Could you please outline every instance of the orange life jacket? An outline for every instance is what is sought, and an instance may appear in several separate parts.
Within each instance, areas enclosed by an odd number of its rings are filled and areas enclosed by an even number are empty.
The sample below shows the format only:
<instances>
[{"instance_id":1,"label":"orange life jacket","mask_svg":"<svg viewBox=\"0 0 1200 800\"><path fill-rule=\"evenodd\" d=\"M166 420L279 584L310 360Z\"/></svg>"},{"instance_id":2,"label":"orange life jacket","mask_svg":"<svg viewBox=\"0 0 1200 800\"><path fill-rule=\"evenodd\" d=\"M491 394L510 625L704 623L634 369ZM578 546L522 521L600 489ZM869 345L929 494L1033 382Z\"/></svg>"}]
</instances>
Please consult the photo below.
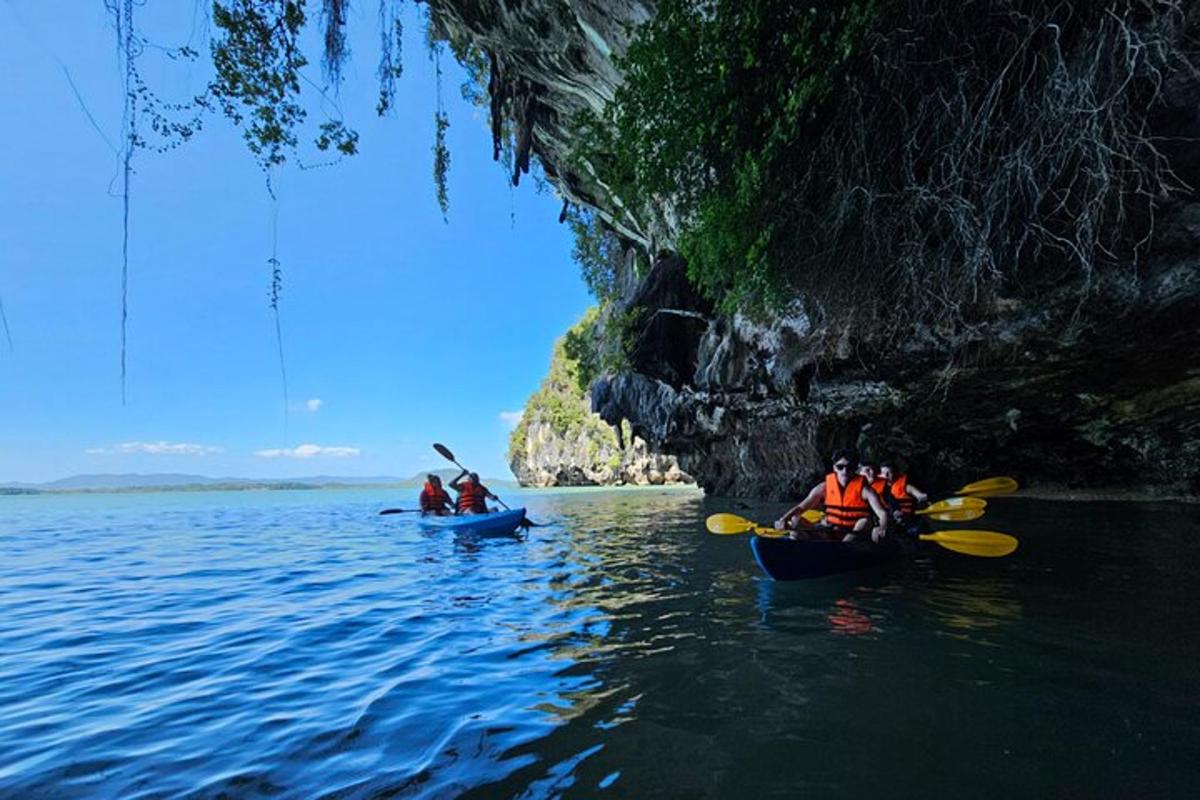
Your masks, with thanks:
<instances>
[{"instance_id":1,"label":"orange life jacket","mask_svg":"<svg viewBox=\"0 0 1200 800\"><path fill-rule=\"evenodd\" d=\"M893 478L889 490L892 497L896 500L899 505L901 512L906 515L911 515L915 505L914 498L907 492L908 477L905 473Z\"/></svg>"},{"instance_id":2,"label":"orange life jacket","mask_svg":"<svg viewBox=\"0 0 1200 800\"><path fill-rule=\"evenodd\" d=\"M437 511L443 509L446 503L450 502L449 495L440 487L435 488L428 480L424 485L423 489L419 496L419 503L422 511Z\"/></svg>"},{"instance_id":3,"label":"orange life jacket","mask_svg":"<svg viewBox=\"0 0 1200 800\"><path fill-rule=\"evenodd\" d=\"M858 521L869 516L869 506L862 494L867 482L861 475L851 476L843 490L835 473L829 473L825 479L825 497L824 501L825 521L832 526L842 528L853 528Z\"/></svg>"},{"instance_id":4,"label":"orange life jacket","mask_svg":"<svg viewBox=\"0 0 1200 800\"><path fill-rule=\"evenodd\" d=\"M886 489L887 483L886 479L882 477L877 477L871 484L871 488L882 498Z\"/></svg>"},{"instance_id":5,"label":"orange life jacket","mask_svg":"<svg viewBox=\"0 0 1200 800\"><path fill-rule=\"evenodd\" d=\"M486 502L486 488L477 483L466 482L459 484L457 503L457 508L459 512L483 513L487 511Z\"/></svg>"}]
</instances>

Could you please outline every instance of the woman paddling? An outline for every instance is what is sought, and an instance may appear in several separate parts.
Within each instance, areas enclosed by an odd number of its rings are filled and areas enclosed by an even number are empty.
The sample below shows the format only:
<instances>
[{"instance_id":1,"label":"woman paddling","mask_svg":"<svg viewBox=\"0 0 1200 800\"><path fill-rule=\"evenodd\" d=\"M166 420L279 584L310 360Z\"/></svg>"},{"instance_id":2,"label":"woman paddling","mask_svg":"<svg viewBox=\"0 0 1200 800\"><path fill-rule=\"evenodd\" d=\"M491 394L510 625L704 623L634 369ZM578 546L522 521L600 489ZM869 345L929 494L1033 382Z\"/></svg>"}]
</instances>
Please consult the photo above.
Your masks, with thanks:
<instances>
[{"instance_id":1,"label":"woman paddling","mask_svg":"<svg viewBox=\"0 0 1200 800\"><path fill-rule=\"evenodd\" d=\"M450 487L458 493L456 514L484 514L489 513L486 503L487 499L500 500L497 496L480 483L478 474L473 472L468 473L465 469L450 483Z\"/></svg>"},{"instance_id":2,"label":"woman paddling","mask_svg":"<svg viewBox=\"0 0 1200 800\"><path fill-rule=\"evenodd\" d=\"M439 476L431 473L427 476L427 480L419 496L420 511L422 516L430 515L441 516L449 515L454 513L454 506L448 494L443 487Z\"/></svg>"}]
</instances>

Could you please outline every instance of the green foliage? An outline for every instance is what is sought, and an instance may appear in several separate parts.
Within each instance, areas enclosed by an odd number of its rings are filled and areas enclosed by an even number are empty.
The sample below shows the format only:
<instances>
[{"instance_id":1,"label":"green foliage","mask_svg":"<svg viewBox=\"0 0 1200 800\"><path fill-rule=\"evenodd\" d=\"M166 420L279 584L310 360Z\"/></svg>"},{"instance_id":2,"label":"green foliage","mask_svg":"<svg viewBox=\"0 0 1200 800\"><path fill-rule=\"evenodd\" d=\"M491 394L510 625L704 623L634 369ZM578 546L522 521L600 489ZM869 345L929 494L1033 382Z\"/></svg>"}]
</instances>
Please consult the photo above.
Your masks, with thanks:
<instances>
[{"instance_id":1,"label":"green foliage","mask_svg":"<svg viewBox=\"0 0 1200 800\"><path fill-rule=\"evenodd\" d=\"M615 293L620 262L624 254L624 248L618 236L593 211L572 206L567 211L566 220L575 236L572 257L579 267L585 282L593 296L602 303L609 301Z\"/></svg>"},{"instance_id":2,"label":"green foliage","mask_svg":"<svg viewBox=\"0 0 1200 800\"><path fill-rule=\"evenodd\" d=\"M592 338L595 334L599 312L594 307L555 344L548 373L539 388L527 401L523 415L509 439L509 462L522 458L527 444L529 428L534 423L547 424L556 437L567 440L586 439L589 457L595 460L603 449L619 449L615 432L590 410L589 384L594 372Z\"/></svg>"},{"instance_id":3,"label":"green foliage","mask_svg":"<svg viewBox=\"0 0 1200 800\"><path fill-rule=\"evenodd\" d=\"M308 63L298 47L298 38L305 22L304 0L233 0L227 5L216 1L213 6L213 24L224 34L212 43L212 58L217 74L211 89L225 113L237 126L247 122L243 135L252 153L265 165L276 165L285 162L284 150L296 147L295 128L307 115L298 101L300 90L300 70Z\"/></svg>"},{"instance_id":4,"label":"green foliage","mask_svg":"<svg viewBox=\"0 0 1200 800\"><path fill-rule=\"evenodd\" d=\"M626 79L603 115L585 114L575 121L578 147L573 158L591 164L622 201L637 208L652 208L659 198L670 196L685 224L680 246L696 286L730 306L769 305L782 300L787 253L781 251L775 229L787 204L786 183L773 178L786 174L807 123L832 92L841 65L850 57L876 10L873 0L825 4L820 7L783 0L664 0L651 20L641 27L621 63Z\"/></svg>"}]
</instances>

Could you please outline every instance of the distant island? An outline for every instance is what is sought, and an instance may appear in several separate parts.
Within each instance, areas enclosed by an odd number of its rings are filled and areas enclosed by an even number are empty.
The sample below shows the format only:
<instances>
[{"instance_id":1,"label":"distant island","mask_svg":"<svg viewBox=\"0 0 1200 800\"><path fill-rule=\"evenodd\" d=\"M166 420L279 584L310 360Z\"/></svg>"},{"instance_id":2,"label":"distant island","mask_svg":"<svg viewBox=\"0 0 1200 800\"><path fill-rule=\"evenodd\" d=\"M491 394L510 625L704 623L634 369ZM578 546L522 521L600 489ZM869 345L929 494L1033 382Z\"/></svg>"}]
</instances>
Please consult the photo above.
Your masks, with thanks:
<instances>
[{"instance_id":1,"label":"distant island","mask_svg":"<svg viewBox=\"0 0 1200 800\"><path fill-rule=\"evenodd\" d=\"M391 476L319 476L279 479L258 479L227 477L218 478L196 475L171 473L155 474L97 474L77 475L44 483L29 483L13 482L0 484L0 495L189 491L307 490L364 488L384 488L413 489L422 487L429 472L421 472L406 478ZM516 488L516 481L498 478L482 478L483 483L491 487ZM438 474L447 482L458 475L458 470L435 470L432 474Z\"/></svg>"}]
</instances>

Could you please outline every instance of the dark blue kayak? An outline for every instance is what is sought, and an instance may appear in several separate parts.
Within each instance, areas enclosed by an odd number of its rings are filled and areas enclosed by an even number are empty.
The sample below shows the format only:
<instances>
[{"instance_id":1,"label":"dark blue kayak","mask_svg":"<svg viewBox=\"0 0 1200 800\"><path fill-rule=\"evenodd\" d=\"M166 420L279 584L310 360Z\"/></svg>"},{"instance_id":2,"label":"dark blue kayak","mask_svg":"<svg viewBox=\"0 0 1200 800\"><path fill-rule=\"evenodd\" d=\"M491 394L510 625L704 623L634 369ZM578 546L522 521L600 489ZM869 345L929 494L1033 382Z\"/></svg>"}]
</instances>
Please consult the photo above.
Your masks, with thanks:
<instances>
[{"instance_id":1,"label":"dark blue kayak","mask_svg":"<svg viewBox=\"0 0 1200 800\"><path fill-rule=\"evenodd\" d=\"M758 564L767 575L776 581L789 581L815 578L873 567L893 562L912 552L914 548L910 541L901 541L901 536L891 535L878 545L867 540L845 543L838 541L798 540L752 536L751 547Z\"/></svg>"},{"instance_id":2,"label":"dark blue kayak","mask_svg":"<svg viewBox=\"0 0 1200 800\"><path fill-rule=\"evenodd\" d=\"M510 510L481 514L454 516L425 516L420 518L420 523L425 526L439 528L459 532L466 532L484 535L508 535L516 531L525 518L525 507Z\"/></svg>"}]
</instances>

